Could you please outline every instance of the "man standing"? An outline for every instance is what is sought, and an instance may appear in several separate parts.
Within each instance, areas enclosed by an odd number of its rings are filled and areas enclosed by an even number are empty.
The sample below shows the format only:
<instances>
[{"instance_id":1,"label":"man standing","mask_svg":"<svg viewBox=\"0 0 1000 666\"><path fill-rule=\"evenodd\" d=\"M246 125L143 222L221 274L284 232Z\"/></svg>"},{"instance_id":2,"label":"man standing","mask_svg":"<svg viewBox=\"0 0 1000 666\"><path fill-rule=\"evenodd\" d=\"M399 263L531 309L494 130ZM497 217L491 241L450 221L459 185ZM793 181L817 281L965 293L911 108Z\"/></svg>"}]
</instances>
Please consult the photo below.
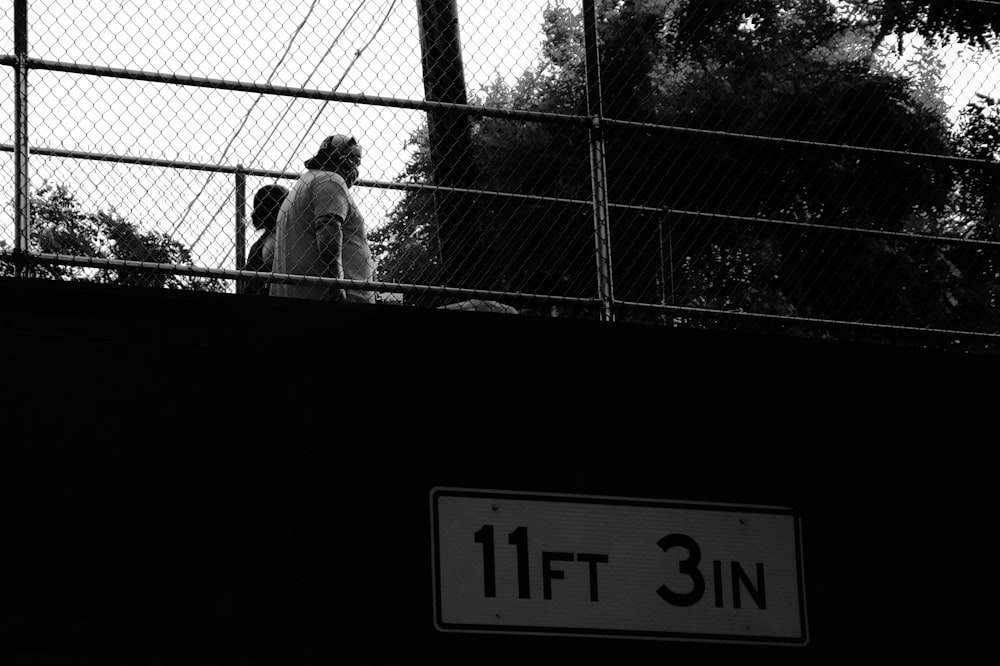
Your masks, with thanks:
<instances>
[{"instance_id":1,"label":"man standing","mask_svg":"<svg viewBox=\"0 0 1000 666\"><path fill-rule=\"evenodd\" d=\"M363 220L349 191L358 176L362 150L355 137L335 134L324 140L315 156L305 162L307 170L296 181L281 207L278 217L273 272L370 281L375 270ZM270 288L270 295L320 300L375 303L375 293L319 284L291 284L273 283Z\"/></svg>"}]
</instances>

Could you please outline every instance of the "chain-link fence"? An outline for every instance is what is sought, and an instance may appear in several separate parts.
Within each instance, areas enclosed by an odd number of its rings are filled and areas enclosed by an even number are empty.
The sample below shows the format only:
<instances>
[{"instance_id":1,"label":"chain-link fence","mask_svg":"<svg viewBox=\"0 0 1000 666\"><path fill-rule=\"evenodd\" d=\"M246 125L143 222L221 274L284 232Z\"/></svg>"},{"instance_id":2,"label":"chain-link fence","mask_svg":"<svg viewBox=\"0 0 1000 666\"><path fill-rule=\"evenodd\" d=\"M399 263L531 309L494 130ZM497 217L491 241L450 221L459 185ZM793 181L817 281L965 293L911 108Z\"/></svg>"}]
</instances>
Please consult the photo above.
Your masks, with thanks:
<instances>
[{"instance_id":1,"label":"chain-link fence","mask_svg":"<svg viewBox=\"0 0 1000 666\"><path fill-rule=\"evenodd\" d=\"M315 0L299 3L175 0L156 3L15 1L3 10L3 205L0 221L0 273L11 275L217 291L283 293L305 284L313 296L336 299L344 288L378 301L420 307L464 307L675 326L786 330L812 336L926 342L991 350L1000 338L1000 191L996 186L1000 128L996 51L1000 3L983 0L861 2L857 0L612 0L488 2L484 0ZM336 150L320 166L326 177L303 176L326 136L356 137L363 153L356 183ZM273 184L289 190L270 237L254 207L256 193Z\"/></svg>"}]
</instances>

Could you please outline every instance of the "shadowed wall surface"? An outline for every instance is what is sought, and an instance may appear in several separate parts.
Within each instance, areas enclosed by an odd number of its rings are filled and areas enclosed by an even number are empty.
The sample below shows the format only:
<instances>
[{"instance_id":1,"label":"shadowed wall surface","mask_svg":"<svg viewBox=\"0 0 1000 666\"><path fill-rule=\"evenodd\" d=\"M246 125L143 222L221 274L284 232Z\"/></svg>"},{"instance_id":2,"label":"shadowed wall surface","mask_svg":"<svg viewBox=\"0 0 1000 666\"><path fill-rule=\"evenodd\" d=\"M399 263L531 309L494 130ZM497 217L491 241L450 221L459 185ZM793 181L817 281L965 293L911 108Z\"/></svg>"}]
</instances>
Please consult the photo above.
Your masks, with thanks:
<instances>
[{"instance_id":1,"label":"shadowed wall surface","mask_svg":"<svg viewBox=\"0 0 1000 666\"><path fill-rule=\"evenodd\" d=\"M955 656L989 636L976 605L990 596L984 557L990 507L982 449L992 439L989 385L997 375L998 358L917 349L456 311L425 310L7 280L0 282L0 343L5 349L2 403L3 549L0 654L4 663L318 663L348 656L353 663L400 663L427 656L440 664L574 661L632 663L669 659L748 660L801 664L871 654ZM801 518L809 644L800 647L602 638L441 633L433 624L429 493L436 486L784 506Z\"/></svg>"}]
</instances>

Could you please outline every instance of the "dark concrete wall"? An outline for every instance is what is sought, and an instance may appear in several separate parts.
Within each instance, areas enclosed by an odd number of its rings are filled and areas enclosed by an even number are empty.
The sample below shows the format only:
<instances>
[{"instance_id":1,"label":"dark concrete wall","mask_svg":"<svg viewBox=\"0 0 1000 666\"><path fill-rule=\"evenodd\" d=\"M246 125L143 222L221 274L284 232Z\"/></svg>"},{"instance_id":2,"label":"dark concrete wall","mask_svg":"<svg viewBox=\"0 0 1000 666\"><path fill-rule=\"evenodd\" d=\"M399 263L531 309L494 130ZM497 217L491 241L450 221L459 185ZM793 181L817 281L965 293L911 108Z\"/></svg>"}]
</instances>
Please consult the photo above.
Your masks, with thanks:
<instances>
[{"instance_id":1,"label":"dark concrete wall","mask_svg":"<svg viewBox=\"0 0 1000 666\"><path fill-rule=\"evenodd\" d=\"M399 663L426 658L440 664L574 661L592 663L682 659L764 660L787 664L880 655L944 657L970 650L988 635L976 603L988 598L989 463L997 358L897 348L492 314L344 305L6 280L0 283L0 346L3 356L2 431L3 532L0 656L13 663L318 663L348 657L355 663ZM801 517L810 641L805 647L703 644L645 640L441 634L432 625L429 490L445 486L790 506Z\"/></svg>"}]
</instances>

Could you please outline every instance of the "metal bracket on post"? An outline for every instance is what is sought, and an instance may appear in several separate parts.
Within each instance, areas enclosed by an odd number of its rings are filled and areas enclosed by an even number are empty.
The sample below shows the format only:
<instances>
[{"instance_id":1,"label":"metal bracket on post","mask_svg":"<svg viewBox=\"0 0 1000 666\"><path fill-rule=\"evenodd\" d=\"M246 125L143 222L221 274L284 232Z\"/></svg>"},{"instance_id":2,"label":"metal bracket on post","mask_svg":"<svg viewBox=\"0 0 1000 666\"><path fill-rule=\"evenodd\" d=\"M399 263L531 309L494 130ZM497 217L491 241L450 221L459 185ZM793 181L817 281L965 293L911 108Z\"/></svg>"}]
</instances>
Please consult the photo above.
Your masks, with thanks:
<instances>
[{"instance_id":1,"label":"metal bracket on post","mask_svg":"<svg viewBox=\"0 0 1000 666\"><path fill-rule=\"evenodd\" d=\"M614 321L614 303L609 219L607 195L607 175L602 122L603 116L597 25L594 0L583 0L584 37L586 57L588 112L591 118L590 139L590 159L594 214L595 244L599 298L602 302L602 320Z\"/></svg>"},{"instance_id":2,"label":"metal bracket on post","mask_svg":"<svg viewBox=\"0 0 1000 666\"><path fill-rule=\"evenodd\" d=\"M28 53L27 0L14 0L14 45L16 61L14 75L14 154L14 185L15 277L24 277L30 273L30 266L28 260L30 233L30 198L28 172L28 158L29 154L27 113L28 109L27 63Z\"/></svg>"}]
</instances>

